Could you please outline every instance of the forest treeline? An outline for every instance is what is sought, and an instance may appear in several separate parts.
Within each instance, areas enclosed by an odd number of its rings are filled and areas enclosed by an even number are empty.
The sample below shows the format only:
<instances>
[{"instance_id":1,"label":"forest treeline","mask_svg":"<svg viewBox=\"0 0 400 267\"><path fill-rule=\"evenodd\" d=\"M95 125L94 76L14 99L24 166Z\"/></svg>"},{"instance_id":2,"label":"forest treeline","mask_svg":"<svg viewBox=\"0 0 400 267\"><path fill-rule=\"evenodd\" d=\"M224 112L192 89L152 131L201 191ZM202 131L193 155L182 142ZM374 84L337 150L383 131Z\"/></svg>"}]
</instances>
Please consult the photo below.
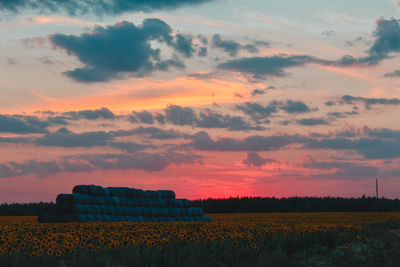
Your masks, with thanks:
<instances>
[{"instance_id":1,"label":"forest treeline","mask_svg":"<svg viewBox=\"0 0 400 267\"><path fill-rule=\"evenodd\" d=\"M50 212L55 210L55 206L56 206L54 202L40 202L38 203L23 203L1 204L0 207L0 216L38 216L39 214L46 213Z\"/></svg>"},{"instance_id":2,"label":"forest treeline","mask_svg":"<svg viewBox=\"0 0 400 267\"><path fill-rule=\"evenodd\" d=\"M194 207L202 207L205 213L224 213L247 212L325 212L356 211L400 211L400 199L391 199L371 197L364 197L358 198L322 197L290 197L286 198L264 197L234 197L222 199L211 199L213 198L192 201Z\"/></svg>"},{"instance_id":3,"label":"forest treeline","mask_svg":"<svg viewBox=\"0 0 400 267\"><path fill-rule=\"evenodd\" d=\"M400 199L391 199L371 197L364 197L359 198L322 197L292 197L286 198L264 197L233 197L221 199L215 199L211 198L191 201L193 207L202 207L205 213L224 213L247 212L325 212L356 211L400 211ZM22 204L18 203L0 205L0 216L36 216L43 213L48 213L55 210L56 204L52 202L42 202L38 203L26 203Z\"/></svg>"}]
</instances>

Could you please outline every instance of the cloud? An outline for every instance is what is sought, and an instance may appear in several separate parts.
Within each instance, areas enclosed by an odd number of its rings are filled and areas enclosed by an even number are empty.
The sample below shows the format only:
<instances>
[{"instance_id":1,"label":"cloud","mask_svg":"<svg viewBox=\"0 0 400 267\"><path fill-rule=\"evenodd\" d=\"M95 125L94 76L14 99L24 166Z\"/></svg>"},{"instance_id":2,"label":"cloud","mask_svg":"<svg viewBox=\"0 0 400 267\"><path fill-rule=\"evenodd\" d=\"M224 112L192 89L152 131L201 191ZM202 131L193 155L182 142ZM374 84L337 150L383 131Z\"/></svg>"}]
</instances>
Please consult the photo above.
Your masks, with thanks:
<instances>
[{"instance_id":1,"label":"cloud","mask_svg":"<svg viewBox=\"0 0 400 267\"><path fill-rule=\"evenodd\" d=\"M391 78L400 77L400 70L395 70L394 72L388 73L385 74L384 77L389 78Z\"/></svg>"},{"instance_id":2,"label":"cloud","mask_svg":"<svg viewBox=\"0 0 400 267\"><path fill-rule=\"evenodd\" d=\"M329 123L326 119L320 118L304 118L296 121L299 124L305 126L325 125L328 125Z\"/></svg>"},{"instance_id":3,"label":"cloud","mask_svg":"<svg viewBox=\"0 0 400 267\"><path fill-rule=\"evenodd\" d=\"M260 104L257 103L247 102L241 104L237 104L235 107L236 109L241 111L252 118L254 121L258 121L262 119L268 118L271 114L276 113L278 112L278 108L279 104L277 101L271 101L268 105L264 106Z\"/></svg>"},{"instance_id":4,"label":"cloud","mask_svg":"<svg viewBox=\"0 0 400 267\"><path fill-rule=\"evenodd\" d=\"M284 77L289 75L284 69L303 66L311 63L328 66L335 66L342 67L375 65L386 59L390 58L390 54L400 52L400 28L399 21L394 19L387 20L382 19L377 21L377 26L373 34L374 39L370 48L366 51L367 55L363 57L356 57L349 55L345 55L336 60L331 60L321 59L307 55L292 55L280 54L272 56L262 57L252 57L230 60L218 65L218 68L238 72L247 75L256 80L264 79L274 77ZM234 43L229 46L232 51L238 51Z\"/></svg>"},{"instance_id":5,"label":"cloud","mask_svg":"<svg viewBox=\"0 0 400 267\"><path fill-rule=\"evenodd\" d=\"M377 27L374 33L375 40L374 41L368 52L371 58L379 61L388 57L391 52L400 52L400 30L399 21L394 19L386 20L382 19L377 21Z\"/></svg>"},{"instance_id":6,"label":"cloud","mask_svg":"<svg viewBox=\"0 0 400 267\"><path fill-rule=\"evenodd\" d=\"M266 91L261 89L255 89L251 92L251 96L253 96L262 95L266 93Z\"/></svg>"},{"instance_id":7,"label":"cloud","mask_svg":"<svg viewBox=\"0 0 400 267\"><path fill-rule=\"evenodd\" d=\"M229 70L243 73L249 75L256 80L261 79L273 77L284 77L289 75L285 70L287 68L297 67L302 66L308 63L318 63L320 64L324 62L311 56L303 55L291 55L279 54L279 55L263 57L253 57L230 60L223 63L218 66L221 69Z\"/></svg>"},{"instance_id":8,"label":"cloud","mask_svg":"<svg viewBox=\"0 0 400 267\"><path fill-rule=\"evenodd\" d=\"M184 154L175 152L165 153L154 153L136 152L132 154L86 154L62 157L56 160L48 161L28 160L21 163L12 161L6 162L0 164L0 177L10 177L33 174L39 177L47 176L62 172L89 172L97 169L106 170L132 170L155 171L161 171L171 165L192 164L200 163L201 156L187 153Z\"/></svg>"},{"instance_id":9,"label":"cloud","mask_svg":"<svg viewBox=\"0 0 400 267\"><path fill-rule=\"evenodd\" d=\"M192 108L186 107L182 107L175 105L170 105L164 110L165 112L165 117L167 121L173 124L182 126L185 125L193 125L195 124L197 119L196 116L195 112Z\"/></svg>"},{"instance_id":10,"label":"cloud","mask_svg":"<svg viewBox=\"0 0 400 267\"><path fill-rule=\"evenodd\" d=\"M356 102L360 102L364 103L365 107L369 110L371 105L400 105L400 99L396 98L371 98L359 97L348 95L344 95L337 101L341 104L350 104L352 105L356 103Z\"/></svg>"},{"instance_id":11,"label":"cloud","mask_svg":"<svg viewBox=\"0 0 400 267\"><path fill-rule=\"evenodd\" d=\"M149 112L145 110L144 111L138 112L134 112L129 116L129 120L134 123L138 122L148 124L153 124L155 123L155 119L152 113Z\"/></svg>"},{"instance_id":12,"label":"cloud","mask_svg":"<svg viewBox=\"0 0 400 267\"><path fill-rule=\"evenodd\" d=\"M172 139L185 138L189 138L189 135L181 133L173 129L166 130L154 127L138 127L138 128L131 130L125 130L113 131L109 133L114 137L124 136L143 135L148 135L150 138L163 140Z\"/></svg>"},{"instance_id":13,"label":"cloud","mask_svg":"<svg viewBox=\"0 0 400 267\"><path fill-rule=\"evenodd\" d=\"M205 112L200 112L199 117L196 122L196 127L209 128L226 128L230 130L262 130L266 128L259 126L252 126L241 117L238 116L224 115L218 113L210 110L209 110Z\"/></svg>"},{"instance_id":14,"label":"cloud","mask_svg":"<svg viewBox=\"0 0 400 267\"><path fill-rule=\"evenodd\" d=\"M85 119L89 120L106 119L112 120L116 118L115 114L108 109L104 107L103 108L95 110L93 110L71 111L62 113L63 116L65 116L64 119L70 119L74 120Z\"/></svg>"},{"instance_id":15,"label":"cloud","mask_svg":"<svg viewBox=\"0 0 400 267\"><path fill-rule=\"evenodd\" d=\"M349 112L328 112L328 114L327 115L332 117L339 118L345 118L349 116L356 115L360 114L359 113L358 111L353 111Z\"/></svg>"},{"instance_id":16,"label":"cloud","mask_svg":"<svg viewBox=\"0 0 400 267\"><path fill-rule=\"evenodd\" d=\"M0 137L0 143L17 143L26 144L34 142L32 138L20 137Z\"/></svg>"},{"instance_id":17,"label":"cloud","mask_svg":"<svg viewBox=\"0 0 400 267\"><path fill-rule=\"evenodd\" d=\"M145 76L156 70L167 70L171 67L183 68L183 63L176 58L164 60L161 57L161 50L152 48L150 42L157 41L172 46L174 45L171 27L163 21L158 19L145 19L142 25L136 26L132 23L125 21L106 27L97 26L92 32L82 34L79 36L73 35L55 34L48 36L53 45L65 50L69 54L76 56L85 66L84 67L65 72L66 75L78 82L103 82L115 79L121 79L128 75L140 77Z\"/></svg>"},{"instance_id":18,"label":"cloud","mask_svg":"<svg viewBox=\"0 0 400 267\"><path fill-rule=\"evenodd\" d=\"M249 152L246 157L247 158L243 159L243 164L247 165L248 167L252 167L252 166L256 167L260 167L269 163L272 163L277 161L273 159L265 158L261 157L260 155L255 152Z\"/></svg>"},{"instance_id":19,"label":"cloud","mask_svg":"<svg viewBox=\"0 0 400 267\"><path fill-rule=\"evenodd\" d=\"M312 169L325 170L333 170L334 172L325 173L319 174L311 174L308 178L317 179L323 179L346 180L358 180L368 178L373 178L377 177L380 173L379 169L373 166L369 166L356 163L339 161L315 161L314 158L303 164L304 167Z\"/></svg>"},{"instance_id":20,"label":"cloud","mask_svg":"<svg viewBox=\"0 0 400 267\"><path fill-rule=\"evenodd\" d=\"M195 49L193 46L193 38L191 35L187 34L176 34L175 39L176 37L175 45L174 43L175 50L179 52L185 56L186 57L190 57L194 54L195 50Z\"/></svg>"},{"instance_id":21,"label":"cloud","mask_svg":"<svg viewBox=\"0 0 400 267\"><path fill-rule=\"evenodd\" d=\"M209 109L203 112L196 113L194 109L187 107L182 107L175 105L169 105L165 110L165 115L166 121L173 124L182 126L187 125L196 127L207 128L226 128L230 130L261 130L266 129L260 126L253 126L249 123L245 121L242 117L238 116L224 115Z\"/></svg>"},{"instance_id":22,"label":"cloud","mask_svg":"<svg viewBox=\"0 0 400 267\"><path fill-rule=\"evenodd\" d=\"M287 100L286 103L284 103L280 105L280 109L281 109L290 114L299 113L306 113L311 112L311 111L310 107L305 104L305 103L301 101L297 101Z\"/></svg>"},{"instance_id":23,"label":"cloud","mask_svg":"<svg viewBox=\"0 0 400 267\"><path fill-rule=\"evenodd\" d=\"M37 138L35 141L35 145L46 146L70 147L82 147L105 146L107 142L112 140L111 136L105 132L101 131L97 132L86 132L77 134L70 131L65 128L61 128L56 132L47 134L42 137Z\"/></svg>"},{"instance_id":24,"label":"cloud","mask_svg":"<svg viewBox=\"0 0 400 267\"><path fill-rule=\"evenodd\" d=\"M46 128L50 126L50 123L46 121L40 120L36 117L32 116L8 115L0 115L0 132L15 133L23 134L32 133L47 133L48 131Z\"/></svg>"},{"instance_id":25,"label":"cloud","mask_svg":"<svg viewBox=\"0 0 400 267\"><path fill-rule=\"evenodd\" d=\"M7 65L10 66L17 65L18 61L14 58L13 57L9 57L8 59L7 57Z\"/></svg>"},{"instance_id":26,"label":"cloud","mask_svg":"<svg viewBox=\"0 0 400 267\"><path fill-rule=\"evenodd\" d=\"M155 148L155 146L151 145L140 144L131 142L108 142L108 144L107 145L112 148L116 148L116 149L130 153L136 152L137 151L146 149L151 148Z\"/></svg>"},{"instance_id":27,"label":"cloud","mask_svg":"<svg viewBox=\"0 0 400 267\"><path fill-rule=\"evenodd\" d=\"M301 101L285 100L287 101L278 101L274 100L264 106L258 103L248 102L242 103L235 106L236 109L241 111L252 118L255 122L269 117L273 114L279 112L279 110L283 110L285 112L290 114L294 114L307 113L312 111L310 107Z\"/></svg>"},{"instance_id":28,"label":"cloud","mask_svg":"<svg viewBox=\"0 0 400 267\"><path fill-rule=\"evenodd\" d=\"M215 141L205 132L203 131L195 134L193 136L191 145L197 150L220 151L271 151L280 149L284 148L288 145L293 143L297 141L301 137L284 135L278 136L251 136L247 137L242 140L225 137L220 138Z\"/></svg>"},{"instance_id":29,"label":"cloud","mask_svg":"<svg viewBox=\"0 0 400 267\"><path fill-rule=\"evenodd\" d=\"M150 12L154 10L167 9L175 9L182 6L189 5L195 5L210 1L211 0L148 0L144 1L140 0L98 0L94 1L90 0L65 0L61 1L53 0L44 1L26 0L11 1L7 0L0 0L0 10L4 10L15 13L25 10L37 10L46 13L65 12L73 16L89 14L100 16L107 15L116 15L129 12L137 12L139 11Z\"/></svg>"},{"instance_id":30,"label":"cloud","mask_svg":"<svg viewBox=\"0 0 400 267\"><path fill-rule=\"evenodd\" d=\"M212 47L221 49L229 55L233 57L237 56L238 52L241 50L245 50L249 52L254 53L258 52L258 47L257 49L256 45L252 44L243 45L238 42L231 40L222 40L220 34L216 34L212 37L211 41ZM263 44L266 46L270 45L269 44L265 42Z\"/></svg>"},{"instance_id":31,"label":"cloud","mask_svg":"<svg viewBox=\"0 0 400 267\"><path fill-rule=\"evenodd\" d=\"M362 37L359 37L355 38L356 39L350 41L346 41L345 44L347 46L353 46L359 44L359 43L370 46L371 45L371 41L365 40L366 39Z\"/></svg>"},{"instance_id":32,"label":"cloud","mask_svg":"<svg viewBox=\"0 0 400 267\"><path fill-rule=\"evenodd\" d=\"M302 148L309 149L320 149L343 150L354 150L365 158L368 159L391 159L400 157L400 140L393 139L387 140L380 138L360 138L354 139L342 138L338 137L336 138L323 138L319 140L315 139L311 139L307 140L304 143Z\"/></svg>"}]
</instances>

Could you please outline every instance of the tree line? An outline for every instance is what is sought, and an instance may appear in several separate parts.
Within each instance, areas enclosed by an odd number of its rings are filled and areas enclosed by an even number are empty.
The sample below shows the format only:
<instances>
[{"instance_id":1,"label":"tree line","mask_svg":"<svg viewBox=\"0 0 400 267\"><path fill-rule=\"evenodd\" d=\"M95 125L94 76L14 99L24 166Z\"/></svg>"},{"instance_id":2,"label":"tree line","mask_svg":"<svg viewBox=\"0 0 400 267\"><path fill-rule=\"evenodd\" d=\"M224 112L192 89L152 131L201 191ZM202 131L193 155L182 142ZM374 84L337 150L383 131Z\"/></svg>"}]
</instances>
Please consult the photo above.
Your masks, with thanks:
<instances>
[{"instance_id":1,"label":"tree line","mask_svg":"<svg viewBox=\"0 0 400 267\"><path fill-rule=\"evenodd\" d=\"M378 211L400 211L400 199L391 199L371 197L364 197L358 198L322 197L290 197L286 198L264 197L233 197L221 199L212 199L214 198L196 200L192 201L193 206L203 208L205 213L224 213L247 212L333 212Z\"/></svg>"},{"instance_id":2,"label":"tree line","mask_svg":"<svg viewBox=\"0 0 400 267\"><path fill-rule=\"evenodd\" d=\"M191 206L203 208L205 213L228 213L251 212L346 212L351 212L362 211L367 212L380 211L384 212L393 211L400 211L400 199L391 199L371 197L363 197L358 198L322 197L290 197L286 198L264 197L234 197L218 199L212 198L196 200L191 201ZM37 203L24 203L0 204L0 216L37 216L43 213L48 213L56 210L56 204L52 202L41 202Z\"/></svg>"}]
</instances>

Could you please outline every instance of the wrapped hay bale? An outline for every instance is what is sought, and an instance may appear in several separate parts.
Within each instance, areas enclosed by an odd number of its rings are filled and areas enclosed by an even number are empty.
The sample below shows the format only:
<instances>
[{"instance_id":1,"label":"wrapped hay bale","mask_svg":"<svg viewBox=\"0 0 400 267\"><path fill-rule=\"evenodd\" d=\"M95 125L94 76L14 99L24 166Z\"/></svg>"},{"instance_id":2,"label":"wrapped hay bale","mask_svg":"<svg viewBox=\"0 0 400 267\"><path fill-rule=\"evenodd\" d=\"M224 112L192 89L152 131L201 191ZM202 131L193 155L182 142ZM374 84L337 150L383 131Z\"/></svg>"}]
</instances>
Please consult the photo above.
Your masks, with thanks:
<instances>
[{"instance_id":1,"label":"wrapped hay bale","mask_svg":"<svg viewBox=\"0 0 400 267\"><path fill-rule=\"evenodd\" d=\"M72 192L75 194L85 194L85 195L89 194L89 187L91 186L87 185L77 185L73 188Z\"/></svg>"},{"instance_id":2,"label":"wrapped hay bale","mask_svg":"<svg viewBox=\"0 0 400 267\"><path fill-rule=\"evenodd\" d=\"M104 196L105 194L103 187L94 185L89 185L88 188L88 193L86 194L93 196Z\"/></svg>"},{"instance_id":3,"label":"wrapped hay bale","mask_svg":"<svg viewBox=\"0 0 400 267\"><path fill-rule=\"evenodd\" d=\"M117 198L119 198L119 205L122 206L126 206L128 205L128 201L126 197L125 196L121 196Z\"/></svg>"}]
</instances>

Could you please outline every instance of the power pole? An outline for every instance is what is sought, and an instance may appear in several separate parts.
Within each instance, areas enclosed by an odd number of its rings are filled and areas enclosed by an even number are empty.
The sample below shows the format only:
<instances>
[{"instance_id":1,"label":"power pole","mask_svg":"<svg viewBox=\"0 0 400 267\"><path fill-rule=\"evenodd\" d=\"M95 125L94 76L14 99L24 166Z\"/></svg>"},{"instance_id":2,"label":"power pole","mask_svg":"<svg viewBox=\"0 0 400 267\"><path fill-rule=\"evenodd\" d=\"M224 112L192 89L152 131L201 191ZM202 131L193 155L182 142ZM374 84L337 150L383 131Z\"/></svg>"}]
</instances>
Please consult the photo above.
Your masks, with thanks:
<instances>
[{"instance_id":1,"label":"power pole","mask_svg":"<svg viewBox=\"0 0 400 267\"><path fill-rule=\"evenodd\" d=\"M378 192L378 179L376 179L376 198L378 198L379 197Z\"/></svg>"}]
</instances>

